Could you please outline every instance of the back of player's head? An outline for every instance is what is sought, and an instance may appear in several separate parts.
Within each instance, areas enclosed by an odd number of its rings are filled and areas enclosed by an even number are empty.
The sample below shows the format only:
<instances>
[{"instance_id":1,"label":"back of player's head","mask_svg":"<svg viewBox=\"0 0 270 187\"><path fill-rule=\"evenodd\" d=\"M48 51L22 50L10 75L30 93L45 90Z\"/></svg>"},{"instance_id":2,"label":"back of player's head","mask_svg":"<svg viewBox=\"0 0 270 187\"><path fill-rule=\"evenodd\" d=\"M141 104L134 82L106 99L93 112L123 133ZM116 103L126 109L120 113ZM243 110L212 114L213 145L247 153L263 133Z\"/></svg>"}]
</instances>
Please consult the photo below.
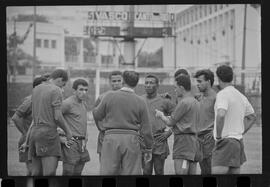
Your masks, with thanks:
<instances>
[{"instance_id":1,"label":"back of player's head","mask_svg":"<svg viewBox=\"0 0 270 187\"><path fill-rule=\"evenodd\" d=\"M148 78L154 78L157 85L159 85L159 80L157 76L152 74L148 74L145 78L145 79Z\"/></svg>"},{"instance_id":2,"label":"back of player's head","mask_svg":"<svg viewBox=\"0 0 270 187\"><path fill-rule=\"evenodd\" d=\"M207 69L204 69L202 70L197 71L194 77L197 78L203 75L204 76L204 80L206 81L210 80L211 87L213 85L214 81L214 74L211 70Z\"/></svg>"},{"instance_id":3,"label":"back of player's head","mask_svg":"<svg viewBox=\"0 0 270 187\"><path fill-rule=\"evenodd\" d=\"M186 69L179 69L175 72L174 77L175 78L179 75L183 74L189 76L189 75Z\"/></svg>"},{"instance_id":4,"label":"back of player's head","mask_svg":"<svg viewBox=\"0 0 270 187\"><path fill-rule=\"evenodd\" d=\"M48 80L50 78L50 74L48 73L46 73L41 76L45 78Z\"/></svg>"},{"instance_id":5,"label":"back of player's head","mask_svg":"<svg viewBox=\"0 0 270 187\"><path fill-rule=\"evenodd\" d=\"M42 76L38 77L36 77L33 82L33 88L34 88L40 84L45 81L47 81L47 78L46 78Z\"/></svg>"},{"instance_id":6,"label":"back of player's head","mask_svg":"<svg viewBox=\"0 0 270 187\"><path fill-rule=\"evenodd\" d=\"M231 67L227 65L222 65L218 67L216 71L216 74L219 79L223 82L228 83L232 82L233 78L233 71Z\"/></svg>"},{"instance_id":7,"label":"back of player's head","mask_svg":"<svg viewBox=\"0 0 270 187\"><path fill-rule=\"evenodd\" d=\"M180 74L182 75L178 75L175 79L176 82L179 87L181 86L185 88L184 89L187 91L190 91L191 89L191 81L189 76L187 75Z\"/></svg>"},{"instance_id":8,"label":"back of player's head","mask_svg":"<svg viewBox=\"0 0 270 187\"><path fill-rule=\"evenodd\" d=\"M123 76L123 78L124 84L125 82L128 86L132 87L136 87L137 84L139 80L139 73L134 71L124 71Z\"/></svg>"},{"instance_id":9,"label":"back of player's head","mask_svg":"<svg viewBox=\"0 0 270 187\"><path fill-rule=\"evenodd\" d=\"M73 83L72 89L73 88L75 90L77 90L78 86L81 85L87 87L88 87L88 84L86 80L82 79L76 79Z\"/></svg>"},{"instance_id":10,"label":"back of player's head","mask_svg":"<svg viewBox=\"0 0 270 187\"><path fill-rule=\"evenodd\" d=\"M58 70L55 70L51 73L50 78L56 80L54 79L61 78L62 78L62 81L67 81L68 79L68 75L66 71L61 69L56 69Z\"/></svg>"},{"instance_id":11,"label":"back of player's head","mask_svg":"<svg viewBox=\"0 0 270 187\"><path fill-rule=\"evenodd\" d=\"M117 71L112 71L109 76L109 79L113 78L111 77L114 76L118 75L123 76L121 71L115 70Z\"/></svg>"}]
</instances>

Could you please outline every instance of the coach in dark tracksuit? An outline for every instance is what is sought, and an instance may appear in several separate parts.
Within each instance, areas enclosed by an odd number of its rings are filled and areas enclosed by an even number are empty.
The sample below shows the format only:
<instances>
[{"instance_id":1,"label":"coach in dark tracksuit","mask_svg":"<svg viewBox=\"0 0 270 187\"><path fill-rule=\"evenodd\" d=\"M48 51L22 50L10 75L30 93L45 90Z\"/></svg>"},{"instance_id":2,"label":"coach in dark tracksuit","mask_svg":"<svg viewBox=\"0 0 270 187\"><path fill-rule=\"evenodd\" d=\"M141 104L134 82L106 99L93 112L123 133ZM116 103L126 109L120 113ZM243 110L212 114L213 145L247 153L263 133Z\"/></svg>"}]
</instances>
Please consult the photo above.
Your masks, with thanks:
<instances>
[{"instance_id":1,"label":"coach in dark tracksuit","mask_svg":"<svg viewBox=\"0 0 270 187\"><path fill-rule=\"evenodd\" d=\"M146 148L145 160L147 161L151 160L153 140L151 127L149 121L149 113L146 104L140 96L136 95L134 91L139 79L139 73L132 71L125 71L123 74L123 88L117 91L111 91L106 94L99 105L93 110L93 116L95 121L100 121L105 119L103 126L105 129L105 136L103 142L101 153L101 168L100 175L142 175L141 157L141 153L139 141L139 129L142 134Z\"/></svg>"}]
</instances>

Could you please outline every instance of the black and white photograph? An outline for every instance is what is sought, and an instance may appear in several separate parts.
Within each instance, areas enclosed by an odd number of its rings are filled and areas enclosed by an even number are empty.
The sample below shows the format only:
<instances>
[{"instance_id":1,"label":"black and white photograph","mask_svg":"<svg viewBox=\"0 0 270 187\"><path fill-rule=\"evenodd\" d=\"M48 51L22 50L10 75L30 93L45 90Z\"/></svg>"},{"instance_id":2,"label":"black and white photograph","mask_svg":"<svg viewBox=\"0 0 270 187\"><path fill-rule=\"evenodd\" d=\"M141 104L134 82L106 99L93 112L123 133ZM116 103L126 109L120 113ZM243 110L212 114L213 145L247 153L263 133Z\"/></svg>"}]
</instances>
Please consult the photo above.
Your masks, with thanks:
<instances>
[{"instance_id":1,"label":"black and white photograph","mask_svg":"<svg viewBox=\"0 0 270 187\"><path fill-rule=\"evenodd\" d=\"M262 135L261 102L262 83L261 77L261 4L203 4L111 5L6 6L7 104L7 171L9 176L53 176L172 175L262 174Z\"/></svg>"}]
</instances>

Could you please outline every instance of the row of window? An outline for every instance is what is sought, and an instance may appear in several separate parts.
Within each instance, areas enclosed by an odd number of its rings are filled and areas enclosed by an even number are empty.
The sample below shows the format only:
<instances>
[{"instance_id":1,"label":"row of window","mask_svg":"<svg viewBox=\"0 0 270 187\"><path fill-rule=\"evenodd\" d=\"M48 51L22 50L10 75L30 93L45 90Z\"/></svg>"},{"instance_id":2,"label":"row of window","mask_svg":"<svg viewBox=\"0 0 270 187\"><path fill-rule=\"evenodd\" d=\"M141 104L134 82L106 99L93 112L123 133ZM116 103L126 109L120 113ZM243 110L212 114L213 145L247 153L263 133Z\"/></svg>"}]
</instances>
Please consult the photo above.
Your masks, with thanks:
<instances>
[{"instance_id":1,"label":"row of window","mask_svg":"<svg viewBox=\"0 0 270 187\"><path fill-rule=\"evenodd\" d=\"M177 26L180 27L184 26L188 24L196 21L213 13L217 12L217 11L229 6L229 4L210 4L208 5L198 5L194 6L187 10L176 15Z\"/></svg>"},{"instance_id":2,"label":"row of window","mask_svg":"<svg viewBox=\"0 0 270 187\"><path fill-rule=\"evenodd\" d=\"M39 48L49 48L56 49L56 40L51 40L45 39L41 40L43 39L36 39L36 47Z\"/></svg>"}]
</instances>

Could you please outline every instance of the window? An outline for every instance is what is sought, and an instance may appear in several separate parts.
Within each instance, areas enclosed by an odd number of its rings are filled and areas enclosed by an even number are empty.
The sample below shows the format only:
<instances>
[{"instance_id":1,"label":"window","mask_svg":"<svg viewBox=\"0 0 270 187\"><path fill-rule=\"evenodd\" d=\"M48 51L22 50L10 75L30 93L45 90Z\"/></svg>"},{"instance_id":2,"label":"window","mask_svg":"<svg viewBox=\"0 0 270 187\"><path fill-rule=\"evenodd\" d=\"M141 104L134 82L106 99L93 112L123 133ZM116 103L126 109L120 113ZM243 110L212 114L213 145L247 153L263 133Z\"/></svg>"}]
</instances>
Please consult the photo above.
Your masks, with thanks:
<instances>
[{"instance_id":1,"label":"window","mask_svg":"<svg viewBox=\"0 0 270 187\"><path fill-rule=\"evenodd\" d=\"M223 9L223 4L220 4L220 9Z\"/></svg>"},{"instance_id":2,"label":"window","mask_svg":"<svg viewBox=\"0 0 270 187\"><path fill-rule=\"evenodd\" d=\"M209 14L212 14L212 5L209 5Z\"/></svg>"},{"instance_id":3,"label":"window","mask_svg":"<svg viewBox=\"0 0 270 187\"><path fill-rule=\"evenodd\" d=\"M201 19L203 17L202 13L203 15L202 6L200 6L199 9L199 15Z\"/></svg>"},{"instance_id":4,"label":"window","mask_svg":"<svg viewBox=\"0 0 270 187\"><path fill-rule=\"evenodd\" d=\"M56 46L56 40L52 40L51 43L51 48L54 48L55 50Z\"/></svg>"},{"instance_id":5,"label":"window","mask_svg":"<svg viewBox=\"0 0 270 187\"><path fill-rule=\"evenodd\" d=\"M49 48L49 40L44 40L44 48Z\"/></svg>"},{"instance_id":6,"label":"window","mask_svg":"<svg viewBox=\"0 0 270 187\"><path fill-rule=\"evenodd\" d=\"M217 5L214 5L214 11L217 12Z\"/></svg>"},{"instance_id":7,"label":"window","mask_svg":"<svg viewBox=\"0 0 270 187\"><path fill-rule=\"evenodd\" d=\"M203 6L204 10L204 16L207 16L207 5L205 5Z\"/></svg>"},{"instance_id":8,"label":"window","mask_svg":"<svg viewBox=\"0 0 270 187\"><path fill-rule=\"evenodd\" d=\"M41 39L36 39L36 47L41 48Z\"/></svg>"}]
</instances>

